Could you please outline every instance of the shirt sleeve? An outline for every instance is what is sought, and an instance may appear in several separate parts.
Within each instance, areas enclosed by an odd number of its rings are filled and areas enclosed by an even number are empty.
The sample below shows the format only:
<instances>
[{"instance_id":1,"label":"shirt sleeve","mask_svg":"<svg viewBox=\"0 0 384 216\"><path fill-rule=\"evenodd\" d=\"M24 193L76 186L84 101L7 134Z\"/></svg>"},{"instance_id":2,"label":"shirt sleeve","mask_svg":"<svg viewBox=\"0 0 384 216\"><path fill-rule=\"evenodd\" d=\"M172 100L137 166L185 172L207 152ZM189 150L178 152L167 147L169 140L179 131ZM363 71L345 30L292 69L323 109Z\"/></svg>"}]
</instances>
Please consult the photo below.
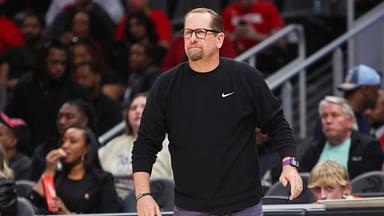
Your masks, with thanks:
<instances>
[{"instance_id":1,"label":"shirt sleeve","mask_svg":"<svg viewBox=\"0 0 384 216\"><path fill-rule=\"evenodd\" d=\"M158 80L154 84L147 99L147 102L143 112L141 123L138 133L138 136L134 144L132 152L132 160L133 172L142 171L146 172L151 173L152 168L154 161L155 163L157 153L162 149L162 142L165 136L165 110L164 101L166 101L164 96L164 89L161 85L162 79L165 76L160 76Z\"/></svg>"},{"instance_id":2,"label":"shirt sleeve","mask_svg":"<svg viewBox=\"0 0 384 216\"><path fill-rule=\"evenodd\" d=\"M281 157L292 156L296 156L296 147L294 139L292 130L289 124L285 118L280 104L267 85L262 77L261 73L257 72L253 72L252 75L254 78L249 80L253 80L253 102L256 112L256 122L258 127L260 127L262 132L268 134L268 136L272 138L271 142L277 149Z\"/></svg>"}]
</instances>

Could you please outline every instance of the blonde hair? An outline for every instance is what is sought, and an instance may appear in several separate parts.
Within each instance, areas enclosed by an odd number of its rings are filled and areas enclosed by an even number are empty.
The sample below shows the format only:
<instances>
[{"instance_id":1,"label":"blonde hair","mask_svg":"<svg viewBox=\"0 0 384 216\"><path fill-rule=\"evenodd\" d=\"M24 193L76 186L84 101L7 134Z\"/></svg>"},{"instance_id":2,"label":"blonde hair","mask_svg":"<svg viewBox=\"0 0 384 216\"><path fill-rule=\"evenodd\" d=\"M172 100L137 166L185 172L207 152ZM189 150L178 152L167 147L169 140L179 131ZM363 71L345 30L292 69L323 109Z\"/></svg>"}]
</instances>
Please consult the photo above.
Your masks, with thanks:
<instances>
[{"instance_id":1,"label":"blonde hair","mask_svg":"<svg viewBox=\"0 0 384 216\"><path fill-rule=\"evenodd\" d=\"M13 178L13 173L11 169L9 168L7 160L5 151L2 145L0 143L0 177L11 178Z\"/></svg>"},{"instance_id":2,"label":"blonde hair","mask_svg":"<svg viewBox=\"0 0 384 216\"><path fill-rule=\"evenodd\" d=\"M308 181L308 188L313 188L317 187L321 185L331 185L350 186L350 184L348 172L345 167L338 163L334 161L330 160L325 160L320 162L311 170Z\"/></svg>"}]
</instances>

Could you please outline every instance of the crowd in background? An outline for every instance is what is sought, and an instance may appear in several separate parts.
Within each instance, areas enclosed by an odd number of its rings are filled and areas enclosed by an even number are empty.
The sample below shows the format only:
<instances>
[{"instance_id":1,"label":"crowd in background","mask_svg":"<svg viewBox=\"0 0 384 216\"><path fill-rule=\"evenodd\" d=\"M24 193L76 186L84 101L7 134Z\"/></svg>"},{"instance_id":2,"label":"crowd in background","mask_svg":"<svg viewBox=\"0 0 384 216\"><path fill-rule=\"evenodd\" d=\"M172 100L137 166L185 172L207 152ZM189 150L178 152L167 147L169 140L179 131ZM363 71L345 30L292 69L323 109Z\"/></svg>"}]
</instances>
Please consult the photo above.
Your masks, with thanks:
<instances>
[{"instance_id":1,"label":"crowd in background","mask_svg":"<svg viewBox=\"0 0 384 216\"><path fill-rule=\"evenodd\" d=\"M36 4L31 1L12 1L0 0L0 143L1 151L0 158L1 178L13 176L14 180L29 180L37 183L28 198L45 213L46 205L43 200L44 192L40 176L48 174L54 176L58 195L55 205L63 215L68 213L117 212L122 210L121 201L132 193L131 149L138 130L148 91L161 73L186 60L183 37L180 33L183 14L192 7L203 6L219 10L222 16L226 35L220 56L233 58L284 27L285 23L279 11L284 6L284 1L242 0L201 2L197 1L101 0L46 0ZM319 105L319 123L315 131L316 144L305 146L310 149L303 155L301 172L310 172L319 161L334 160L347 170L331 164L335 169L347 172L351 178L372 170L380 170L383 162L384 136L384 93L380 89L381 79L376 70L364 65L351 68L344 84L338 88L344 92L344 98L326 97ZM272 173L268 180L273 183L279 178L273 175L279 167L279 162L268 147L268 138L256 130L258 143L257 148L262 157L262 173ZM155 177L172 178L168 147L169 140L165 139L153 171ZM102 147L96 139L122 121L126 121L126 131ZM276 52L267 51L260 54L259 59L266 59L265 74L280 62L268 62ZM344 192L350 194L349 177L340 183ZM312 179L309 186L319 194L322 189L318 182ZM280 40L273 50L283 50L288 46L286 40ZM69 193L68 188L77 188L76 193ZM357 8L364 8L364 4L357 4ZM57 163L62 165L57 171Z\"/></svg>"}]
</instances>

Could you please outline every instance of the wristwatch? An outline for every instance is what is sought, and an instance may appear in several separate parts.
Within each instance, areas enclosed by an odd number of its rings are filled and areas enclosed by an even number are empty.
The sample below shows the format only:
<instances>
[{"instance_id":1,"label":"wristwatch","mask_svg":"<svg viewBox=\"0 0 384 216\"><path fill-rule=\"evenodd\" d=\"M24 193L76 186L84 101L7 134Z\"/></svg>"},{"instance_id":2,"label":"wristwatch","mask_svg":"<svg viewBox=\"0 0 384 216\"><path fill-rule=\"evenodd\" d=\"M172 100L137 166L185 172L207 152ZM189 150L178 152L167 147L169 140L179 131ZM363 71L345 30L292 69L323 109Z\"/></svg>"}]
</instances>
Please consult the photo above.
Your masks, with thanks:
<instances>
[{"instance_id":1,"label":"wristwatch","mask_svg":"<svg viewBox=\"0 0 384 216\"><path fill-rule=\"evenodd\" d=\"M294 157L290 157L288 158L283 160L282 163L283 166L288 165L290 165L296 168L299 168L299 164L298 160Z\"/></svg>"}]
</instances>

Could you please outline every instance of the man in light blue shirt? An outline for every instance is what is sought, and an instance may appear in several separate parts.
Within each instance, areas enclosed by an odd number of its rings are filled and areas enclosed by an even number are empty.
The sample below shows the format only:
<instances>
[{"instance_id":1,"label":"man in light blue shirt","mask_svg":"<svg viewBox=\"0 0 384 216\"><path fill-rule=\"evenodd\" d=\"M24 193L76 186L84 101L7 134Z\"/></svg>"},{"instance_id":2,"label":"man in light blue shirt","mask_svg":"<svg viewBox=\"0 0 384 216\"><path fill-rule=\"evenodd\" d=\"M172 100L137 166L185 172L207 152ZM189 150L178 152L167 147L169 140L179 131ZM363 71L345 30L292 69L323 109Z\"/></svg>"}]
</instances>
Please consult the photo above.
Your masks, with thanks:
<instances>
[{"instance_id":1,"label":"man in light blue shirt","mask_svg":"<svg viewBox=\"0 0 384 216\"><path fill-rule=\"evenodd\" d=\"M310 147L305 152L301 160L301 171L308 172L319 162L325 160L332 160L341 164L347 168L350 174L351 179L356 176L369 171L376 170L380 170L382 165L383 159L379 143L374 139L355 130L357 128L354 113L351 107L348 103L346 99L339 97L331 96L327 96L319 103L319 112L321 119L322 128L324 136L319 139L316 144Z\"/></svg>"}]
</instances>

